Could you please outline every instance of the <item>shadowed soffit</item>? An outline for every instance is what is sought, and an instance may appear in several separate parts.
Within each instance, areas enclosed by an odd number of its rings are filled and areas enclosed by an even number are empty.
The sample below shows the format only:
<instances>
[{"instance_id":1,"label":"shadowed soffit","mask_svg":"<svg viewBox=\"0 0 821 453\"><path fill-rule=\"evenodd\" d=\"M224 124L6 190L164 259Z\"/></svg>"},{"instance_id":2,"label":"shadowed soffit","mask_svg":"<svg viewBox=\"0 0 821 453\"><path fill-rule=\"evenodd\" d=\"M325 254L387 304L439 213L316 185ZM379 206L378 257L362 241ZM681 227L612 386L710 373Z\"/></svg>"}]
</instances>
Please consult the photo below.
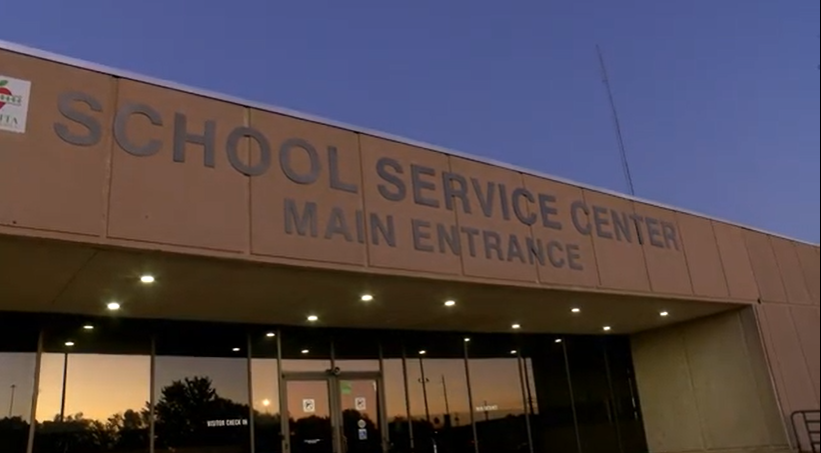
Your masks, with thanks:
<instances>
[{"instance_id":1,"label":"shadowed soffit","mask_svg":"<svg viewBox=\"0 0 821 453\"><path fill-rule=\"evenodd\" d=\"M604 326L612 326L612 333L633 333L733 309L739 305L539 289L520 288L332 271L325 271L151 252L111 249L61 242L0 236L0 310L63 313L110 316L104 305L112 301L122 303L122 309L115 315L127 317L218 321L278 325L304 325L308 315L319 316L317 326L489 332L510 331L513 324L520 324L523 332L577 333L584 334L601 333ZM147 273L157 278L153 284L143 284L139 278ZM373 295L373 301L361 301L362 294ZM444 305L448 299L456 302L451 308ZM570 312L574 307L582 310L577 314Z\"/></svg>"}]
</instances>

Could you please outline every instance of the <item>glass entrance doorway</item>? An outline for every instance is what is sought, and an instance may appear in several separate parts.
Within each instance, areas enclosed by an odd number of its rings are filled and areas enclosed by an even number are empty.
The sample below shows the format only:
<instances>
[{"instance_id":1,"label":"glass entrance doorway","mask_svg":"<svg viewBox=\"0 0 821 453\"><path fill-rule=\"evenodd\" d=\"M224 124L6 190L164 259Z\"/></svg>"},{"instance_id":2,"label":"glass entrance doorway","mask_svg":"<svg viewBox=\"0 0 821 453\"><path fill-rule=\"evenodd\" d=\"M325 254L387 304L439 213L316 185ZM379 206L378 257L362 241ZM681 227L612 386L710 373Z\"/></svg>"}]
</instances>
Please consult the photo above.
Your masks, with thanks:
<instances>
[{"instance_id":1,"label":"glass entrance doorway","mask_svg":"<svg viewBox=\"0 0 821 453\"><path fill-rule=\"evenodd\" d=\"M383 422L384 409L381 394L382 380L379 373L284 373L283 378L282 413L288 415L282 419L283 453L383 453L387 444Z\"/></svg>"}]
</instances>

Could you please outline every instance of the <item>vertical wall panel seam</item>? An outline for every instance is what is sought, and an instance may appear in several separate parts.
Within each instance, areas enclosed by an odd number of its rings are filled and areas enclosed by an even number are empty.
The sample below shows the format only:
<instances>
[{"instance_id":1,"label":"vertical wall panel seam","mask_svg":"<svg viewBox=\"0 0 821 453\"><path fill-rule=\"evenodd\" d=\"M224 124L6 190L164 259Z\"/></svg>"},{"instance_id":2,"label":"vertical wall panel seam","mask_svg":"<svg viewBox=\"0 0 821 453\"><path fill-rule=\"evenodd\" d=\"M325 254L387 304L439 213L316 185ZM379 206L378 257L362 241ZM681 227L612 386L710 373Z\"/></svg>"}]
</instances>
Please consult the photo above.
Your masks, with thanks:
<instances>
[{"instance_id":1,"label":"vertical wall panel seam","mask_svg":"<svg viewBox=\"0 0 821 453\"><path fill-rule=\"evenodd\" d=\"M809 379L812 390L816 398L816 404L819 400L819 394L813 382L812 375L804 343L799 333L798 328L795 322L793 311L793 307L788 307L789 318L793 331L796 335L802 356L804 360L804 366L807 378ZM805 408L799 408L799 410L810 409L809 406Z\"/></svg>"},{"instance_id":2,"label":"vertical wall panel seam","mask_svg":"<svg viewBox=\"0 0 821 453\"><path fill-rule=\"evenodd\" d=\"M726 296L728 299L731 298L730 287L724 262L718 242L718 240L715 231L714 222L708 221L710 233L712 240L712 242L718 255L719 263L723 280L725 284Z\"/></svg>"},{"instance_id":3,"label":"vertical wall panel seam","mask_svg":"<svg viewBox=\"0 0 821 453\"><path fill-rule=\"evenodd\" d=\"M638 227L637 223L632 224L636 227L637 235L637 241L640 248L644 263L644 269L648 284L648 288L649 292L653 293L657 293L656 289L654 287L652 277L649 269L650 265L649 264L647 252L644 243L638 241ZM638 215L636 207L638 202L630 201L630 205L633 215ZM658 293L663 294L659 291ZM691 291L692 293L692 286ZM686 260L685 263L686 266Z\"/></svg>"},{"instance_id":4,"label":"vertical wall panel seam","mask_svg":"<svg viewBox=\"0 0 821 453\"><path fill-rule=\"evenodd\" d=\"M757 324L762 341L764 350L765 360L768 366L769 375L774 391L782 425L791 448L799 439L793 439L792 434L787 419L791 409L791 405L787 391L787 386L783 372L783 368L776 349L773 337L768 333L772 330L763 306L757 306L758 310L755 310ZM766 336L761 323L766 323L768 328ZM776 376L776 372L780 377L781 386L777 385L779 381ZM772 345L772 354L768 345ZM780 388L783 387L783 393Z\"/></svg>"},{"instance_id":5,"label":"vertical wall panel seam","mask_svg":"<svg viewBox=\"0 0 821 453\"><path fill-rule=\"evenodd\" d=\"M695 287L693 280L692 273L690 270L690 265L686 250L686 246L680 223L676 212L673 212L673 218L674 218L678 236L681 243L681 251L684 258L685 269L687 273L689 284L690 282L690 291L691 295L696 296L696 292Z\"/></svg>"},{"instance_id":6,"label":"vertical wall panel seam","mask_svg":"<svg viewBox=\"0 0 821 453\"><path fill-rule=\"evenodd\" d=\"M460 247L459 259L461 275L463 277L468 277L466 270L466 258ZM453 220L459 234L461 231L461 224L458 209L454 203L453 214ZM453 169L452 162L453 156L445 155L447 168L447 171L452 173ZM539 284L538 269L536 269L536 283ZM445 200L446 206L449 201L452 202L452 197L451 200ZM443 186L443 198L445 195L445 189ZM520 180L523 184L523 180L520 176ZM461 242L461 237L459 237L459 241Z\"/></svg>"},{"instance_id":7,"label":"vertical wall panel seam","mask_svg":"<svg viewBox=\"0 0 821 453\"><path fill-rule=\"evenodd\" d=\"M778 258L772 239L769 235L764 235L765 238L772 252L774 259L775 264L778 271L778 280L781 284L782 289L784 296L784 302L791 303L790 299L789 294L787 290L787 285L783 277L783 271L779 262Z\"/></svg>"},{"instance_id":8,"label":"vertical wall panel seam","mask_svg":"<svg viewBox=\"0 0 821 453\"><path fill-rule=\"evenodd\" d=\"M748 338L745 332L745 327L742 316L743 316L743 312L738 312L736 319L741 330L741 338L745 346L742 352L745 355L748 371L753 378L753 383L757 393L759 393L763 390L759 382L756 378L755 370L753 366L751 348L754 346L748 342ZM764 415L766 411L763 400L757 397L758 408L764 418L763 420L765 428L768 433L768 444L773 447L773 440L770 432L770 428ZM762 349L765 346L761 345Z\"/></svg>"},{"instance_id":9,"label":"vertical wall panel seam","mask_svg":"<svg viewBox=\"0 0 821 453\"><path fill-rule=\"evenodd\" d=\"M252 177L244 174L241 175L247 180L247 186L246 206L248 210L246 219L248 223L246 228L247 240L245 243L245 255L251 257L253 254L253 182ZM242 105L243 111L244 126L250 128L252 121L252 109ZM251 139L248 137L242 137L245 144L246 154L249 164L252 162L251 149Z\"/></svg>"},{"instance_id":10,"label":"vertical wall panel seam","mask_svg":"<svg viewBox=\"0 0 821 453\"><path fill-rule=\"evenodd\" d=\"M114 155L116 151L116 141L112 130L109 140L109 144L106 156L107 161L105 178L104 176L103 193L104 205L102 218L103 228L103 232L102 237L106 239L109 238L111 203L111 195L113 187L113 179ZM116 113L119 102L120 84L122 79L112 76L113 85L112 106L108 106L112 115L112 123ZM106 127L111 126L106 120Z\"/></svg>"},{"instance_id":11,"label":"vertical wall panel seam","mask_svg":"<svg viewBox=\"0 0 821 453\"><path fill-rule=\"evenodd\" d=\"M791 241L786 241L789 245L791 250L795 257L799 267L799 271L798 276L803 284L805 292L808 297L809 306L814 305L814 297L807 281L805 277L804 267L800 256L798 248L796 243Z\"/></svg>"},{"instance_id":12,"label":"vertical wall panel seam","mask_svg":"<svg viewBox=\"0 0 821 453\"><path fill-rule=\"evenodd\" d=\"M677 329L684 349L684 358L688 377L687 381L693 397L693 402L695 406L699 423L699 430L702 450L710 450L709 446L707 445L706 432L702 410L699 404L696 393L691 362L690 359L690 349L688 346L687 335L687 331L683 329Z\"/></svg>"},{"instance_id":13,"label":"vertical wall panel seam","mask_svg":"<svg viewBox=\"0 0 821 453\"><path fill-rule=\"evenodd\" d=\"M362 149L362 133L355 133L357 145L356 146L356 152L358 157L360 177L359 178L360 189L359 198L359 205L362 211L363 222L363 230L365 237L364 261L363 264L365 268L371 267L370 227L369 220L370 211L366 204L365 168L364 163L364 159Z\"/></svg>"}]
</instances>

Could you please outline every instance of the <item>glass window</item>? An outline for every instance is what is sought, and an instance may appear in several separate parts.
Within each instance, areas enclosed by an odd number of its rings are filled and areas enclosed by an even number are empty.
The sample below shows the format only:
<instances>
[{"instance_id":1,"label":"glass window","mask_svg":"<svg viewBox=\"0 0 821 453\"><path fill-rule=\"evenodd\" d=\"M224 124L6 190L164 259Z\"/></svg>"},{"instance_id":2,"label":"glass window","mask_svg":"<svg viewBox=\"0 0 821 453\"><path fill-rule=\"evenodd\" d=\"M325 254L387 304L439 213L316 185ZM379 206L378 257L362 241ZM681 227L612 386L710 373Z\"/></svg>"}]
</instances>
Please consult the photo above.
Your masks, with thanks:
<instances>
[{"instance_id":1,"label":"glass window","mask_svg":"<svg viewBox=\"0 0 821 453\"><path fill-rule=\"evenodd\" d=\"M407 362L407 382L410 398L411 413L414 420L413 427L414 442L417 452L426 453L459 453L473 450L473 433L470 419L471 411L466 375L464 348L464 336L459 335L432 333L425 333L406 338Z\"/></svg>"},{"instance_id":2,"label":"glass window","mask_svg":"<svg viewBox=\"0 0 821 453\"><path fill-rule=\"evenodd\" d=\"M38 332L36 325L30 318L19 314L0 313L0 446L9 453L24 453L26 449L31 415L32 397L34 386Z\"/></svg>"},{"instance_id":3,"label":"glass window","mask_svg":"<svg viewBox=\"0 0 821 453\"><path fill-rule=\"evenodd\" d=\"M590 337L581 336L565 339L566 344L573 395L577 415L579 435L583 452L620 452L619 428L615 421L612 406L613 402L605 357L604 341L606 337Z\"/></svg>"},{"instance_id":4,"label":"glass window","mask_svg":"<svg viewBox=\"0 0 821 453\"><path fill-rule=\"evenodd\" d=\"M518 343L514 337L506 335L483 335L471 339L467 342L470 374L470 388L473 398L478 444L480 453L512 453L528 451L529 446L528 431L528 420L525 413L525 402L526 398L524 369L519 358L520 353Z\"/></svg>"},{"instance_id":5,"label":"glass window","mask_svg":"<svg viewBox=\"0 0 821 453\"><path fill-rule=\"evenodd\" d=\"M325 372L331 369L331 336L326 330L310 328L291 328L281 330L282 364L283 372Z\"/></svg>"},{"instance_id":6,"label":"glass window","mask_svg":"<svg viewBox=\"0 0 821 453\"><path fill-rule=\"evenodd\" d=\"M404 376L402 342L391 338L384 338L382 342L383 356L383 379L385 390L386 407L390 448L390 453L408 453L412 451L410 442L411 436L411 426L409 422L408 409L406 402L406 388Z\"/></svg>"},{"instance_id":7,"label":"glass window","mask_svg":"<svg viewBox=\"0 0 821 453\"><path fill-rule=\"evenodd\" d=\"M379 331L373 330L338 330L332 333L333 337L333 341L335 365L342 371L379 371Z\"/></svg>"},{"instance_id":8,"label":"glass window","mask_svg":"<svg viewBox=\"0 0 821 453\"><path fill-rule=\"evenodd\" d=\"M277 333L273 330L252 332L252 360L251 369L254 418L254 429L255 449L256 453L282 453L280 405L277 354Z\"/></svg>"},{"instance_id":9,"label":"glass window","mask_svg":"<svg viewBox=\"0 0 821 453\"><path fill-rule=\"evenodd\" d=\"M606 347L609 373L612 384L613 399L612 404L612 409L619 431L618 431L624 451L633 452L647 451L645 431L641 415L630 347L630 341L628 337L615 337L605 337L604 342Z\"/></svg>"},{"instance_id":10,"label":"glass window","mask_svg":"<svg viewBox=\"0 0 821 453\"><path fill-rule=\"evenodd\" d=\"M243 331L232 326L192 323L182 325L177 322L174 326L160 327L156 342L155 385L155 447L157 451L169 450L174 451L196 450L205 448L218 449L222 453L244 453L250 451L248 350L248 337Z\"/></svg>"},{"instance_id":11,"label":"glass window","mask_svg":"<svg viewBox=\"0 0 821 453\"><path fill-rule=\"evenodd\" d=\"M98 320L64 317L45 327L44 353L41 360L36 433L34 445L34 452L50 453L57 451L66 453L107 452L147 452L149 448L149 421L147 405L150 386L150 337L144 333L144 326L137 322L106 319Z\"/></svg>"},{"instance_id":12,"label":"glass window","mask_svg":"<svg viewBox=\"0 0 821 453\"><path fill-rule=\"evenodd\" d=\"M531 433L535 452L578 453L576 426L574 420L574 409L566 365L565 345L566 341L560 338L538 335L523 337L525 341L522 350L523 355L529 358L532 370L532 396L536 402L536 407L531 416Z\"/></svg>"}]
</instances>

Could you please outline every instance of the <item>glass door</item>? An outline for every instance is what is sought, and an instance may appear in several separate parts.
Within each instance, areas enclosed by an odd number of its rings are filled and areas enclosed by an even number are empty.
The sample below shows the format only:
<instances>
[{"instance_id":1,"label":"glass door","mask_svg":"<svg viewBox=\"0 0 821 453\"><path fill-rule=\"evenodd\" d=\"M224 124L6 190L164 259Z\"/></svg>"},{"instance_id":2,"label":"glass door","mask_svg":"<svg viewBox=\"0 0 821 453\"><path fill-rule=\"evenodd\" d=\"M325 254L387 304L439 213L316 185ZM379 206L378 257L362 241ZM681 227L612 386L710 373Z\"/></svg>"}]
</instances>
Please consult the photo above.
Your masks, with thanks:
<instances>
[{"instance_id":1,"label":"glass door","mask_svg":"<svg viewBox=\"0 0 821 453\"><path fill-rule=\"evenodd\" d=\"M288 416L282 420L283 434L283 453L384 453L387 443L383 436L385 432L383 415L381 381L380 373L341 373L337 375L330 373L288 373L283 376L283 391L281 396L282 412Z\"/></svg>"},{"instance_id":2,"label":"glass door","mask_svg":"<svg viewBox=\"0 0 821 453\"><path fill-rule=\"evenodd\" d=\"M334 421L330 391L329 380L324 374L313 377L287 379L283 380L285 389L282 401L283 410L279 413L287 414L287 418L282 420L284 443L283 451L287 453L338 453L334 445Z\"/></svg>"},{"instance_id":3,"label":"glass door","mask_svg":"<svg viewBox=\"0 0 821 453\"><path fill-rule=\"evenodd\" d=\"M341 417L341 441L343 449L342 453L383 453L382 443L381 414L378 378L353 378L347 379L342 376L336 380L339 391L339 410Z\"/></svg>"}]
</instances>

